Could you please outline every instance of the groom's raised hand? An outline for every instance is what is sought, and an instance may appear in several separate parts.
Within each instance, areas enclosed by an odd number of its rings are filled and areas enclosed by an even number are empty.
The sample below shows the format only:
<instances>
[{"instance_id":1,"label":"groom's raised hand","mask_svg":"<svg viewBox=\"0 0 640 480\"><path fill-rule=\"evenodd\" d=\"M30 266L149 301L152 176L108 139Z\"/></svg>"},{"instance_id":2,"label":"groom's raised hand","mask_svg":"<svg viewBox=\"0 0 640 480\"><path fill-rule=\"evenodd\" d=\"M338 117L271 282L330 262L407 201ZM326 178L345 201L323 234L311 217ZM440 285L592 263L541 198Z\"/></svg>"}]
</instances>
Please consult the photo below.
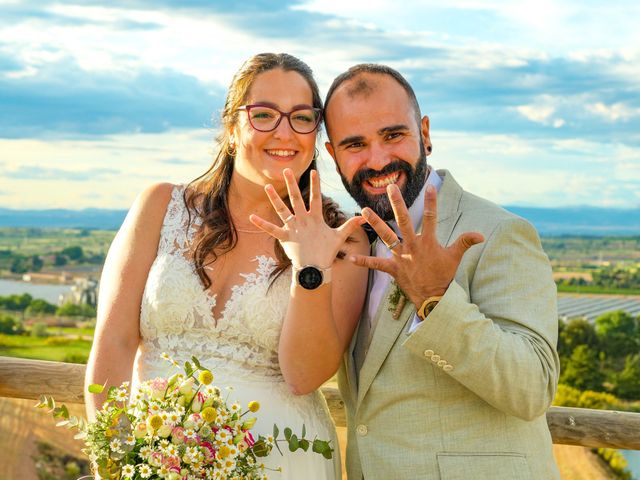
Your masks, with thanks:
<instances>
[{"instance_id":1,"label":"groom's raised hand","mask_svg":"<svg viewBox=\"0 0 640 480\"><path fill-rule=\"evenodd\" d=\"M398 237L394 231L380 219L378 215L369 208L364 208L361 213L364 218L378 234L380 238L391 249L392 257L386 258L358 255L350 257L356 265L383 271L393 276L400 287L416 307L420 306L424 300L430 297L443 295L454 277L463 256L468 248L485 240L481 233L467 232L462 234L448 247L441 246L436 238L437 215L437 192L433 186L428 185L425 193L424 212L421 233L415 233L409 213L398 187L394 184L387 187L387 192L403 241L398 244Z\"/></svg>"}]
</instances>

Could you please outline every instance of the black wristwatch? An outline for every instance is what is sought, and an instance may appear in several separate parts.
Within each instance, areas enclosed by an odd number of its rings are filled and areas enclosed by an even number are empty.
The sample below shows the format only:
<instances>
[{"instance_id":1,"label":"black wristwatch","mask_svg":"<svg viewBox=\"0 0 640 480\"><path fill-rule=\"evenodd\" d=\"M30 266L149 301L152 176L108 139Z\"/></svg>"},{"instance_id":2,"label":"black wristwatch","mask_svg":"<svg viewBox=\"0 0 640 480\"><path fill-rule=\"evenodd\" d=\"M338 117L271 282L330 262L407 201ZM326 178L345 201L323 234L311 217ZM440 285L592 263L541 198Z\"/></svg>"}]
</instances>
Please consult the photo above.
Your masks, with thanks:
<instances>
[{"instance_id":1,"label":"black wristwatch","mask_svg":"<svg viewBox=\"0 0 640 480\"><path fill-rule=\"evenodd\" d=\"M312 290L319 288L320 286L331 282L331 267L325 269L312 265L306 265L302 267L293 267L293 272L296 283L305 289Z\"/></svg>"}]
</instances>

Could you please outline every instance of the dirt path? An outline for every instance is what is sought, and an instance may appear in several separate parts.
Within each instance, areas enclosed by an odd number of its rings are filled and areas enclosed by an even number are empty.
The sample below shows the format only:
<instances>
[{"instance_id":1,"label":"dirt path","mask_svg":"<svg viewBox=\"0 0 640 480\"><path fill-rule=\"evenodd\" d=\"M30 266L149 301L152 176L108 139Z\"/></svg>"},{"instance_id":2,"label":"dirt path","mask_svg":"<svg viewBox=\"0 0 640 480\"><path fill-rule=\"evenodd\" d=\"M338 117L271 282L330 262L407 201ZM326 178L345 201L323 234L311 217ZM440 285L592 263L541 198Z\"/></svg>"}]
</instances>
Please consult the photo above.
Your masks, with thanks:
<instances>
[{"instance_id":1,"label":"dirt path","mask_svg":"<svg viewBox=\"0 0 640 480\"><path fill-rule=\"evenodd\" d=\"M597 455L592 453L589 448L565 445L554 445L554 454L560 470L562 480L609 480L613 478L609 473L602 462Z\"/></svg>"},{"instance_id":2,"label":"dirt path","mask_svg":"<svg viewBox=\"0 0 640 480\"><path fill-rule=\"evenodd\" d=\"M0 480L38 480L32 456L36 454L36 441L40 440L48 442L64 451L77 456L83 455L80 451L83 445L81 441L74 440L73 436L76 432L55 426L55 420L43 410L34 408L36 401L0 398ZM70 412L77 415L83 413L83 406L71 405Z\"/></svg>"}]
</instances>

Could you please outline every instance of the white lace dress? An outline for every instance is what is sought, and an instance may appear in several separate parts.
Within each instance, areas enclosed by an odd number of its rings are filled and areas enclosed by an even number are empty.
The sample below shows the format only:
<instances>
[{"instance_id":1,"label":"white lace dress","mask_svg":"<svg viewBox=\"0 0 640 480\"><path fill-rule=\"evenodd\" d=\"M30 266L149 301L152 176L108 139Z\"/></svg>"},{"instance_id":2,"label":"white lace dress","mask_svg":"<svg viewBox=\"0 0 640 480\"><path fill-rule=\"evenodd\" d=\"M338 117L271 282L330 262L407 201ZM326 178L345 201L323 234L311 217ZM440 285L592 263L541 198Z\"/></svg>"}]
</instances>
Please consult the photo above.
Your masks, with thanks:
<instances>
[{"instance_id":1,"label":"white lace dress","mask_svg":"<svg viewBox=\"0 0 640 480\"><path fill-rule=\"evenodd\" d=\"M213 318L213 308L216 303L216 297L204 290L187 254L189 244L200 219L191 217L192 225L188 230L188 215L182 199L183 187L174 187L162 228L157 256L150 270L142 300L140 322L141 341L135 360L132 383L133 390L142 381L176 372L161 356L164 351L182 364L194 355L214 373L216 386L233 388L228 398L245 404L256 399L261 405L254 431L265 436L272 433L274 424L290 427L299 434L304 423L308 438L331 439L335 458L329 461L317 454L300 451L292 453L282 444L283 457L274 449L264 463L271 468L282 467L282 473L267 471L269 479L340 479L339 451L334 426L321 393L317 392L302 396L293 396L285 384L279 367L277 352L281 327L289 298L290 271L283 273L269 288L269 276L275 266L275 260L264 256L256 257L256 271L242 275L246 282L233 287L231 296L218 319Z\"/></svg>"}]
</instances>

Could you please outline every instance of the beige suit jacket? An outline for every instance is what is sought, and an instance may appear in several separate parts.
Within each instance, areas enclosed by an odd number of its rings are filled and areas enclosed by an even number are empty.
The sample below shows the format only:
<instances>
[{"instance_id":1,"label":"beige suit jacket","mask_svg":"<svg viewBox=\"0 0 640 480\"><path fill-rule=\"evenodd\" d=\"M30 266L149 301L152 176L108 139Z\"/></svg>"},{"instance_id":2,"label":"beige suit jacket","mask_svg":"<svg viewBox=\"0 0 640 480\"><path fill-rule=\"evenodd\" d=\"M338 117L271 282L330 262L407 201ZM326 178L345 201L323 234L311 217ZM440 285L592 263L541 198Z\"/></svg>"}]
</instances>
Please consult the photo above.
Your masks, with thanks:
<instances>
[{"instance_id":1,"label":"beige suit jacket","mask_svg":"<svg viewBox=\"0 0 640 480\"><path fill-rule=\"evenodd\" d=\"M441 244L450 244L463 232L480 231L486 240L467 251L453 281L438 305L412 334L407 333L416 309L409 301L398 320L392 319L386 293L377 314L377 323L359 377L355 371L354 350L361 347L356 333L339 372L339 385L346 405L348 426L347 473L350 480L428 479L439 480L547 480L559 478L552 452L552 443L544 414L554 398L558 378L556 290L547 256L543 253L537 233L529 223L489 202L463 191L448 171L439 171L443 184L438 194L438 218L437 235Z\"/></svg>"}]
</instances>

